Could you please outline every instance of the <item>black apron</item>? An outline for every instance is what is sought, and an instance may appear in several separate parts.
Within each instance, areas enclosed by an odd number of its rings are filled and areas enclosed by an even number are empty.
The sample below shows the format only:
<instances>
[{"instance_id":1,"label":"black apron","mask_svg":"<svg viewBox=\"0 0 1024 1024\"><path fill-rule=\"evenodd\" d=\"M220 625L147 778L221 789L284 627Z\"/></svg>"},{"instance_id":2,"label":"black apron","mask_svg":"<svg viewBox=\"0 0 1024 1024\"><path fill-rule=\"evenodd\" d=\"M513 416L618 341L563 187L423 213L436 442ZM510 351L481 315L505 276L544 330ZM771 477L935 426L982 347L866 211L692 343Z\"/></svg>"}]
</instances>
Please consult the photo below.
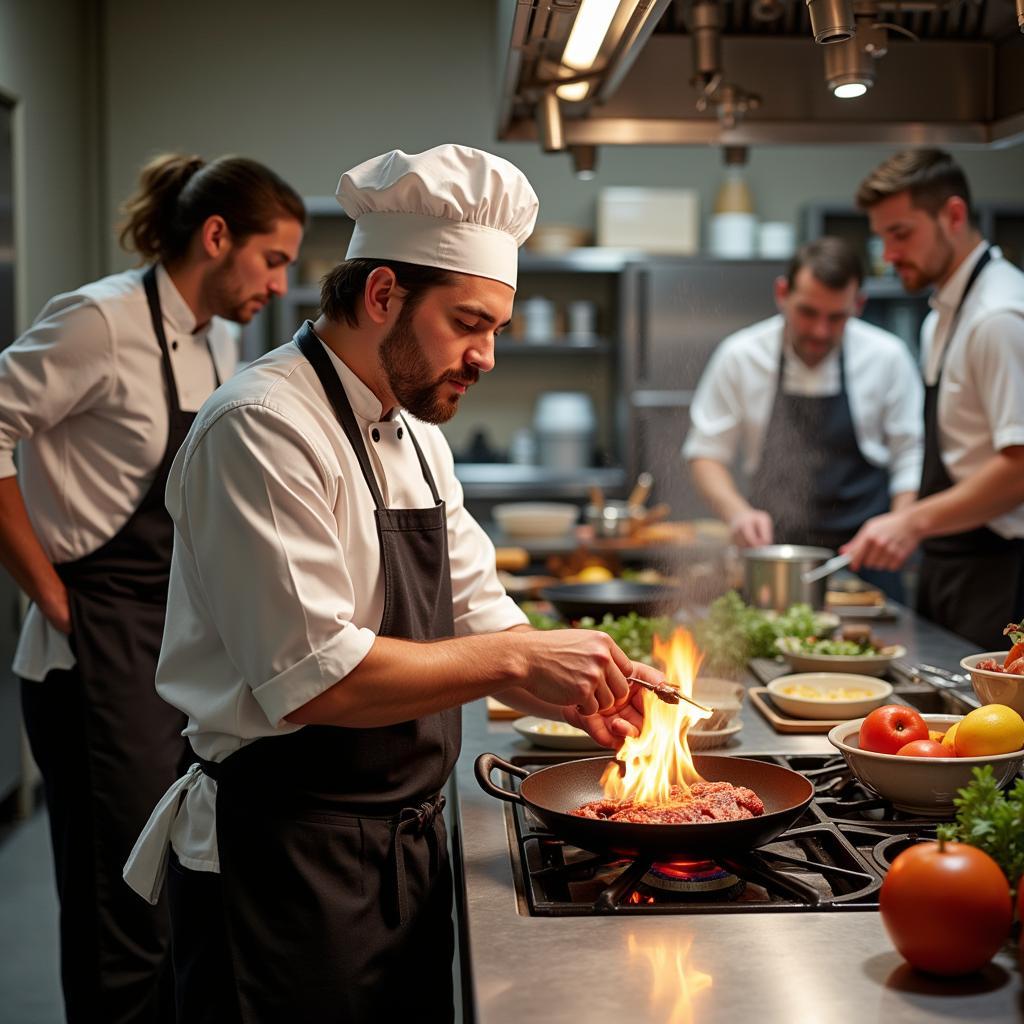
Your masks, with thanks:
<instances>
[{"instance_id":1,"label":"black apron","mask_svg":"<svg viewBox=\"0 0 1024 1024\"><path fill-rule=\"evenodd\" d=\"M452 886L440 792L453 768L461 746L461 708L456 708L378 729L307 726L290 734L256 740L218 764L199 762L217 781L217 834L227 937L241 1021L249 1024L291 1021L301 1024L377 1020L451 1021L452 1015ZM384 609L379 635L424 641L455 635L445 508L417 441L404 425L434 500L432 508L387 509L346 392L309 322L296 334L297 345L314 368L359 463L375 513L385 585ZM182 1007L196 1021L200 1005Z\"/></svg>"},{"instance_id":2,"label":"black apron","mask_svg":"<svg viewBox=\"0 0 1024 1024\"><path fill-rule=\"evenodd\" d=\"M888 471L867 461L859 449L848 397L844 349L839 349L840 389L835 395L811 396L789 394L784 391L785 341L780 349L776 392L760 461L752 482L751 503L772 515L776 543L819 546L835 550L851 539L865 521L890 509L889 478ZM903 594L897 573L878 572L861 574L899 600Z\"/></svg>"},{"instance_id":3,"label":"black apron","mask_svg":"<svg viewBox=\"0 0 1024 1024\"><path fill-rule=\"evenodd\" d=\"M920 570L917 610L925 617L986 650L1005 649L1008 645L1002 631L1008 621L1017 621L1024 612L1024 538L1004 538L984 525L967 531L927 539L922 544L923 557ZM938 398L945 359L955 340L955 331L968 293L992 257L989 248L980 257L971 274L950 324L935 383L925 387L925 447L920 497L924 498L951 488L953 484L942 459L938 411Z\"/></svg>"},{"instance_id":4,"label":"black apron","mask_svg":"<svg viewBox=\"0 0 1024 1024\"><path fill-rule=\"evenodd\" d=\"M144 273L143 282L153 330L160 347L169 423L166 447L142 501L117 533L88 556L54 566L67 589L71 622L70 644L77 663L70 671L51 672L42 683L24 681L22 690L27 732L44 777L61 903L61 961L68 1022L132 1022L174 1020L168 953L170 931L165 900L154 907L138 898L122 881L122 868L155 805L187 764L188 747L181 735L186 719L158 696L154 683L164 625L174 525L163 504L170 466L196 415L180 408L153 266Z\"/></svg>"}]
</instances>

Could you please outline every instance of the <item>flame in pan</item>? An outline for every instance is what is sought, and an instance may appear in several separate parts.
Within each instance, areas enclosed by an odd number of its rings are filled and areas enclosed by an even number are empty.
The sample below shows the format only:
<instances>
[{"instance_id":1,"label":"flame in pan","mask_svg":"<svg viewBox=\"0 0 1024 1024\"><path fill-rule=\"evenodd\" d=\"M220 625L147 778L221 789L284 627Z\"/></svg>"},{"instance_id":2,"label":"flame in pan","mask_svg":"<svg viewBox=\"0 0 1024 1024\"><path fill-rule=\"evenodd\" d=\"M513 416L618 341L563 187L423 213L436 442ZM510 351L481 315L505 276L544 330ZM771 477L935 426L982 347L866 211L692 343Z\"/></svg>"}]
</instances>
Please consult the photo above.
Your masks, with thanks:
<instances>
[{"instance_id":1,"label":"flame in pan","mask_svg":"<svg viewBox=\"0 0 1024 1024\"><path fill-rule=\"evenodd\" d=\"M652 693L644 691L644 724L640 736L626 739L602 778L602 786L608 799L633 800L647 804L663 804L671 802L671 787L677 785L688 791L689 784L702 781L693 764L686 736L692 725L707 715L684 701L674 705L662 701ZM694 680L703 658L690 633L680 628L665 642L655 637L654 658L663 665L668 682L686 695L692 695Z\"/></svg>"}]
</instances>

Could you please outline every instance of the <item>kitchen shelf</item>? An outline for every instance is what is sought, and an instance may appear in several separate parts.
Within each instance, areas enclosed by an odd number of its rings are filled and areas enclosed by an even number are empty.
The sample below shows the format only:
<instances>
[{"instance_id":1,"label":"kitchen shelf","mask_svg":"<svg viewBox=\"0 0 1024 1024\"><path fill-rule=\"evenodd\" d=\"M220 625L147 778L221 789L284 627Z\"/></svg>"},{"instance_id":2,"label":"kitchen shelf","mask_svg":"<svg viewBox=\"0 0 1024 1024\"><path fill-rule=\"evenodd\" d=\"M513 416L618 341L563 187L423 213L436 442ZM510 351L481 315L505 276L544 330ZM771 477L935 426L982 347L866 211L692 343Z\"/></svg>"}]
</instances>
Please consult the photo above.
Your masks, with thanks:
<instances>
[{"instance_id":1,"label":"kitchen shelf","mask_svg":"<svg viewBox=\"0 0 1024 1024\"><path fill-rule=\"evenodd\" d=\"M455 474L462 484L467 499L495 500L536 498L542 496L546 498L586 498L590 487L598 486L608 493L624 488L627 481L627 471L621 467L596 467L573 470L554 469L538 466L507 463L475 463L455 462Z\"/></svg>"},{"instance_id":2,"label":"kitchen shelf","mask_svg":"<svg viewBox=\"0 0 1024 1024\"><path fill-rule=\"evenodd\" d=\"M585 344L578 344L566 340L538 343L530 342L523 339L504 336L495 345L495 355L570 355L603 354L611 351L611 344L605 339L597 339Z\"/></svg>"}]
</instances>

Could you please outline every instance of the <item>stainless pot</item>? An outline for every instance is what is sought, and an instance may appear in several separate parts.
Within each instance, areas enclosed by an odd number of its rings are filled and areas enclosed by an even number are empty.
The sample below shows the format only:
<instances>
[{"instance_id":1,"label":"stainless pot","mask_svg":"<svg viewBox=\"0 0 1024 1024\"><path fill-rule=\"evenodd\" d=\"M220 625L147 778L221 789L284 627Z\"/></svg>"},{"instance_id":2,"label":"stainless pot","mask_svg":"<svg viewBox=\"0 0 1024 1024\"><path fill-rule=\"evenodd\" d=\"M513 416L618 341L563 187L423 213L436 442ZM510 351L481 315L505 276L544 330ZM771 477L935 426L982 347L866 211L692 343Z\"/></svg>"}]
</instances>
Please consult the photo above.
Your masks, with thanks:
<instances>
[{"instance_id":1,"label":"stainless pot","mask_svg":"<svg viewBox=\"0 0 1024 1024\"><path fill-rule=\"evenodd\" d=\"M783 544L746 549L740 552L744 565L744 596L746 601L756 607L784 611L794 603L803 602L817 610L824 609L827 578L808 583L802 581L802 573L821 565L836 553L826 548Z\"/></svg>"}]
</instances>

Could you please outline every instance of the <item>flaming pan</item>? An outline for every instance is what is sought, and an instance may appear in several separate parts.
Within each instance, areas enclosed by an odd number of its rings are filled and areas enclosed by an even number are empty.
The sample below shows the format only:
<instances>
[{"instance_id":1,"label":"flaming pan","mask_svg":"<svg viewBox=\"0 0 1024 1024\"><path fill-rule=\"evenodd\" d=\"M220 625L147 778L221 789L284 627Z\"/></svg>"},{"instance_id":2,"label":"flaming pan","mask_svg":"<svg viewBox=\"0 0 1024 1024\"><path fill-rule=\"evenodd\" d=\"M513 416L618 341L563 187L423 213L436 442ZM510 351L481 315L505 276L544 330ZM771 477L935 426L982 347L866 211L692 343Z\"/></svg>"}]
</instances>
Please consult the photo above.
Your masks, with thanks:
<instances>
[{"instance_id":1,"label":"flaming pan","mask_svg":"<svg viewBox=\"0 0 1024 1024\"><path fill-rule=\"evenodd\" d=\"M702 824L642 824L578 817L569 812L587 802L605 797L599 780L612 757L593 758L552 765L530 773L487 752L475 760L476 778L485 792L502 800L527 806L555 835L583 849L599 853L611 852L632 857L689 857L710 858L746 852L774 840L798 819L813 797L813 786L803 775L782 766L733 756L694 755L695 770L707 781L724 781L753 790L765 804L765 814L754 818ZM499 787L490 780L495 767L522 778L519 794Z\"/></svg>"}]
</instances>

